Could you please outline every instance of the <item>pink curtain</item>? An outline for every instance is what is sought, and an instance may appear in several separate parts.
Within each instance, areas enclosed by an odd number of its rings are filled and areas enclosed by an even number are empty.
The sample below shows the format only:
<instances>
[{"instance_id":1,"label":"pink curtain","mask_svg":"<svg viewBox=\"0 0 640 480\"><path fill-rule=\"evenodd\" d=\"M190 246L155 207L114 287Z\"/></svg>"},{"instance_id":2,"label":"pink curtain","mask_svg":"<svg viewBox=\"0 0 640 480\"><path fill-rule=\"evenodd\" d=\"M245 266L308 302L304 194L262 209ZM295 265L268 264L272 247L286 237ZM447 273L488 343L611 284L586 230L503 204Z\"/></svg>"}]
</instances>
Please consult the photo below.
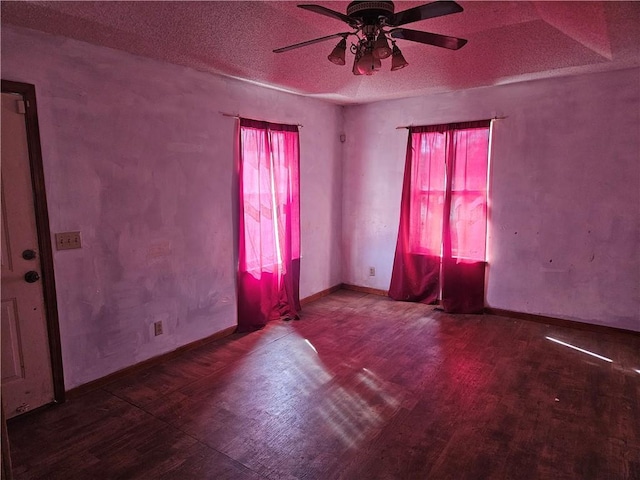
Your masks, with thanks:
<instances>
[{"instance_id":1,"label":"pink curtain","mask_svg":"<svg viewBox=\"0 0 640 480\"><path fill-rule=\"evenodd\" d=\"M297 126L275 124L240 118L239 175L239 218L238 331L249 331L261 328L269 321L278 318L289 319L296 318L299 310L300 240L299 209L299 146Z\"/></svg>"},{"instance_id":2,"label":"pink curtain","mask_svg":"<svg viewBox=\"0 0 640 480\"><path fill-rule=\"evenodd\" d=\"M489 121L421 127L412 127L409 132L401 207L400 224L389 295L396 300L432 303L441 298L445 311L456 313L480 313L484 307L484 280L485 266Z\"/></svg>"}]
</instances>

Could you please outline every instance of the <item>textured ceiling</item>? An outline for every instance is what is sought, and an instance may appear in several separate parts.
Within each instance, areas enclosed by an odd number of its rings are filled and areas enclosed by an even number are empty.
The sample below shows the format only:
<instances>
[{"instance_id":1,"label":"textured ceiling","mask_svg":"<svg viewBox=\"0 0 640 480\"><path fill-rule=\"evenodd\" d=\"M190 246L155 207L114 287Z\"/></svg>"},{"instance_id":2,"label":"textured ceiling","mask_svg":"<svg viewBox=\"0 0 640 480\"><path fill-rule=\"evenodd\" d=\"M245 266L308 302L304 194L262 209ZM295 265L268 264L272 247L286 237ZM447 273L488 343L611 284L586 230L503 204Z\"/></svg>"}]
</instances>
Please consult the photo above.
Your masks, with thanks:
<instances>
[{"instance_id":1,"label":"textured ceiling","mask_svg":"<svg viewBox=\"0 0 640 480\"><path fill-rule=\"evenodd\" d=\"M352 55L347 53L347 66L336 66L326 59L337 39L278 54L272 53L273 49L351 29L341 21L298 8L296 2L262 1L142 2L9 2L2 1L2 22L72 38L206 71L243 79L289 91L345 104L360 103L575 73L640 66L640 2L510 2L458 1L464 12L410 24L406 27L469 39L468 44L457 52L398 39L398 44L410 66L394 72L389 71L391 59L383 60L383 69L372 76L354 76L351 72ZM338 12L345 12L348 2L314 2ZM428 2L395 2L396 12Z\"/></svg>"}]
</instances>

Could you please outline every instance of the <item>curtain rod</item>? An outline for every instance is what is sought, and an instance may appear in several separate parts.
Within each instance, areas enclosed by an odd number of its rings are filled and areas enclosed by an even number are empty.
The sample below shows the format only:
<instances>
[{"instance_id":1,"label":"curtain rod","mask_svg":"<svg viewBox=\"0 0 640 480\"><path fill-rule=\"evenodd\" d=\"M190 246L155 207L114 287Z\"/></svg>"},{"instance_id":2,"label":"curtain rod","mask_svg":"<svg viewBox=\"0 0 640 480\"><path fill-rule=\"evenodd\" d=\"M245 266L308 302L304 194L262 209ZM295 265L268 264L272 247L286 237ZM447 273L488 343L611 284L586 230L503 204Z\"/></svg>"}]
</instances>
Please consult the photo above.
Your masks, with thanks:
<instances>
[{"instance_id":1,"label":"curtain rod","mask_svg":"<svg viewBox=\"0 0 640 480\"><path fill-rule=\"evenodd\" d=\"M508 118L507 116L496 116L488 119L476 120L477 121L489 120L491 121L496 120L500 120ZM397 129L408 129L413 127L417 127L419 125L411 125L407 126L399 126L395 128ZM465 121L461 122L448 122L448 124L455 123L472 123L475 121Z\"/></svg>"},{"instance_id":2,"label":"curtain rod","mask_svg":"<svg viewBox=\"0 0 640 480\"><path fill-rule=\"evenodd\" d=\"M236 114L231 114L223 112L219 112L222 116L234 118L238 119L243 118L247 118L245 117L241 117L240 115ZM284 122L275 122L263 120L255 119L252 120L263 121L264 121L268 123L276 123L287 124ZM304 126L300 124L296 124L297 127L302 127Z\"/></svg>"}]
</instances>

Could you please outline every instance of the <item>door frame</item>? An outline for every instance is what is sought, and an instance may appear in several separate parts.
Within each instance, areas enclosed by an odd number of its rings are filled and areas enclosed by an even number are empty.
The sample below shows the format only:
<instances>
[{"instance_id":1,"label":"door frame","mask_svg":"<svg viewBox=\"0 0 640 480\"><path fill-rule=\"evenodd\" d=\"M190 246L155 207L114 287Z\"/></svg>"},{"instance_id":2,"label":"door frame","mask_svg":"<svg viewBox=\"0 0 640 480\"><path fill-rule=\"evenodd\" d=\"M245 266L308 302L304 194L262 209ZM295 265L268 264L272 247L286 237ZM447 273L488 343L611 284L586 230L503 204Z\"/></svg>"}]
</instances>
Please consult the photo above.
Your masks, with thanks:
<instances>
[{"instance_id":1,"label":"door frame","mask_svg":"<svg viewBox=\"0 0 640 480\"><path fill-rule=\"evenodd\" d=\"M52 376L54 395L54 403L63 403L65 399L65 392L56 290L54 272L53 257L45 186L35 89L35 85L26 83L1 79L1 92L6 93L22 94L25 105L25 122L34 202L35 218L42 275L42 283L48 339L51 360Z\"/></svg>"}]
</instances>

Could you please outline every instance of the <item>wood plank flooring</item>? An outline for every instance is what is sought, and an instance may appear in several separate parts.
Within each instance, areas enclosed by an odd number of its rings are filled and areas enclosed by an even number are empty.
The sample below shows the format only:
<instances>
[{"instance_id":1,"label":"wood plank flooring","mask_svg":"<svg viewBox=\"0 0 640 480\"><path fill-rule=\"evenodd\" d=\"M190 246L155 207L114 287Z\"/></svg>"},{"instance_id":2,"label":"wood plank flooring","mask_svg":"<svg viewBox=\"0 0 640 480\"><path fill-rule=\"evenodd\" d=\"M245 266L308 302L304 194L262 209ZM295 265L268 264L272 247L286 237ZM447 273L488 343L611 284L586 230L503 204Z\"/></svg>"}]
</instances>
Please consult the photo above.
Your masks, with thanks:
<instances>
[{"instance_id":1,"label":"wood plank flooring","mask_svg":"<svg viewBox=\"0 0 640 480\"><path fill-rule=\"evenodd\" d=\"M448 315L427 305L395 302L384 297L342 290L305 306L300 321L273 322L263 330L249 334L237 334L129 376L69 402L10 422L9 433L15 478L78 479L562 479L640 479L640 336L615 332L603 334L493 316ZM585 352L593 352L612 361L596 357Z\"/></svg>"}]
</instances>

